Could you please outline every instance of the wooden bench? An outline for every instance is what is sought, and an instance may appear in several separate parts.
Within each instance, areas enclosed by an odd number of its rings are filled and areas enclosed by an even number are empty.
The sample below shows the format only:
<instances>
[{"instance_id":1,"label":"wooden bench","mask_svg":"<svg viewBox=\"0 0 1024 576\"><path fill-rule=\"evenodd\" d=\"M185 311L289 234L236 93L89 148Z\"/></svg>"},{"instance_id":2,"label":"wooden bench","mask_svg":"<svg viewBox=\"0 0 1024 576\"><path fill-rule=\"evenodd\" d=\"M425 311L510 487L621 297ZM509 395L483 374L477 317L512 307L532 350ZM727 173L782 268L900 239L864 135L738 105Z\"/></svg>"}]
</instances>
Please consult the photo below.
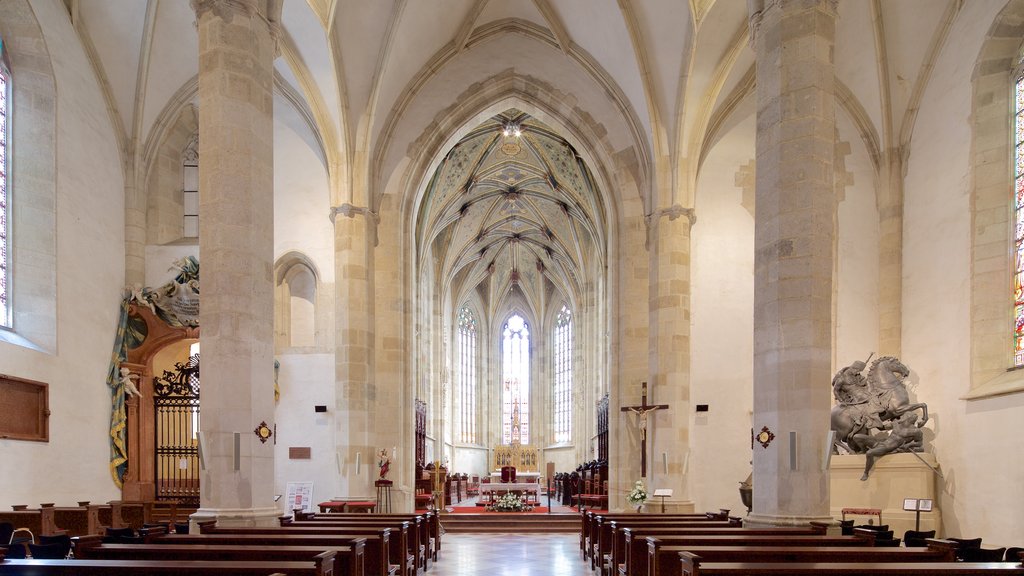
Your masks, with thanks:
<instances>
[{"instance_id":1,"label":"wooden bench","mask_svg":"<svg viewBox=\"0 0 1024 576\"><path fill-rule=\"evenodd\" d=\"M54 521L57 527L72 537L93 534L99 534L103 532L103 526L100 522L99 515L100 506L96 505L75 507L53 507Z\"/></svg>"},{"instance_id":2,"label":"wooden bench","mask_svg":"<svg viewBox=\"0 0 1024 576\"><path fill-rule=\"evenodd\" d=\"M6 560L0 563L0 576L138 576L143 575L188 576L334 576L316 561L306 562L213 561L189 560L170 561L166 560L29 560Z\"/></svg>"},{"instance_id":3,"label":"wooden bench","mask_svg":"<svg viewBox=\"0 0 1024 576\"><path fill-rule=\"evenodd\" d=\"M581 515L580 549L584 559L589 558L593 550L592 541L592 534L596 533L596 528L607 519L630 518L639 518L636 513L612 513L587 511ZM659 514L657 518L670 519L676 519L689 522L718 521L728 520L728 510L722 510L724 513L714 513L694 514L690 513L670 514Z\"/></svg>"},{"instance_id":4,"label":"wooden bench","mask_svg":"<svg viewBox=\"0 0 1024 576\"><path fill-rule=\"evenodd\" d=\"M771 546L649 546L646 567L631 566L632 574L651 576L681 576L680 552L688 552L699 558L701 562L835 562L951 562L956 559L951 550L939 548L903 548L856 546L791 546L785 547Z\"/></svg>"},{"instance_id":5,"label":"wooden bench","mask_svg":"<svg viewBox=\"0 0 1024 576\"><path fill-rule=\"evenodd\" d=\"M353 539L350 545L337 547L311 546L267 546L176 544L103 544L99 536L86 536L73 539L75 558L82 559L159 560L217 560L240 561L246 560L271 562L288 561L313 561L317 558L321 558L325 567L332 568L336 575L364 576L365 539Z\"/></svg>"},{"instance_id":6,"label":"wooden bench","mask_svg":"<svg viewBox=\"0 0 1024 576\"><path fill-rule=\"evenodd\" d=\"M441 546L441 531L439 515L435 509L412 514L396 513L372 513L370 517L399 518L406 518L412 516L423 518L423 524L426 528L426 533L424 540L430 555L436 561L438 552ZM338 520L338 514L324 514L304 513L296 511L294 518L297 521L334 521ZM356 517L361 518L365 516L347 515L342 518Z\"/></svg>"},{"instance_id":7,"label":"wooden bench","mask_svg":"<svg viewBox=\"0 0 1024 576\"><path fill-rule=\"evenodd\" d=\"M624 543L622 530L627 527L647 527L652 529L661 528L675 530L711 530L716 529L739 530L743 528L739 519L724 521L696 521L665 519L640 519L636 514L629 518L605 519L593 527L593 548L591 559L593 569L602 560L606 560L611 557L621 558L624 550Z\"/></svg>"},{"instance_id":8,"label":"wooden bench","mask_svg":"<svg viewBox=\"0 0 1024 576\"><path fill-rule=\"evenodd\" d=\"M1024 566L1014 562L917 562L910 563L880 562L823 563L819 562L797 563L786 562L772 563L746 562L714 562L704 563L688 552L680 552L681 574L685 576L883 576L891 575L922 576L947 576L1024 575Z\"/></svg>"},{"instance_id":9,"label":"wooden bench","mask_svg":"<svg viewBox=\"0 0 1024 576\"><path fill-rule=\"evenodd\" d=\"M391 530L387 528L379 529L367 527L347 534L334 533L328 534L290 534L286 533L270 534L166 534L147 538L147 543L160 544L183 544L267 546L307 546L338 547L351 546L354 540L365 539L365 553L364 573L368 576L394 576L399 573L400 565L392 562L389 543Z\"/></svg>"},{"instance_id":10,"label":"wooden bench","mask_svg":"<svg viewBox=\"0 0 1024 576\"><path fill-rule=\"evenodd\" d=\"M54 507L45 507L40 509L28 510L0 511L0 522L10 522L16 529L25 528L31 531L35 536L44 535L57 535L60 531L55 522Z\"/></svg>"},{"instance_id":11,"label":"wooden bench","mask_svg":"<svg viewBox=\"0 0 1024 576\"><path fill-rule=\"evenodd\" d=\"M826 530L824 526L809 526L805 528L745 528L736 524L724 526L705 526L685 524L669 525L665 524L631 523L613 519L607 527L603 527L595 554L599 569L603 568L607 574L614 574L619 563L623 562L626 553L625 542L627 538L633 538L632 534L642 533L646 535L663 536L711 536L715 535L752 536L799 536L824 535ZM621 530L632 529L628 534Z\"/></svg>"},{"instance_id":12,"label":"wooden bench","mask_svg":"<svg viewBox=\"0 0 1024 576\"><path fill-rule=\"evenodd\" d=\"M415 566L426 571L428 567L428 561L432 556L426 552L430 549L431 543L427 523L427 519L419 515L403 514L396 514L392 516L383 516L375 514L333 514L325 518L314 520L294 520L290 517L280 517L280 523L282 527L305 527L309 528L328 527L363 526L367 525L376 526L393 526L400 529L407 523L408 536L407 541L408 550L414 557Z\"/></svg>"},{"instance_id":13,"label":"wooden bench","mask_svg":"<svg viewBox=\"0 0 1024 576\"><path fill-rule=\"evenodd\" d=\"M378 518L371 515L359 514L363 519L352 519L350 515L345 519L334 522L306 522L301 525L294 523L288 523L276 528L237 528L220 529L205 523L200 523L200 529L206 533L257 533L263 531L286 531L290 533L324 534L369 528L391 528L391 543L392 561L400 566L400 574L407 576L415 576L417 569L422 564L416 519L402 518Z\"/></svg>"}]
</instances>

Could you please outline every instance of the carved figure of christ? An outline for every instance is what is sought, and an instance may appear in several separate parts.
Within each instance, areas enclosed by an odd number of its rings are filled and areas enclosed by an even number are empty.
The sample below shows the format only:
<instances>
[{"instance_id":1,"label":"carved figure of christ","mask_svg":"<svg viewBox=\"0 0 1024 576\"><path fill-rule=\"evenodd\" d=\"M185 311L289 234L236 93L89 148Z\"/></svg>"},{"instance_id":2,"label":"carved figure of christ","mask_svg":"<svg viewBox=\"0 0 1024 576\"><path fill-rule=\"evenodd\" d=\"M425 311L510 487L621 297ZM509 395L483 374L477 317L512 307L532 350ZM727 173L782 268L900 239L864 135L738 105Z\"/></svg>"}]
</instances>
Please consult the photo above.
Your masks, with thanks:
<instances>
[{"instance_id":1,"label":"carved figure of christ","mask_svg":"<svg viewBox=\"0 0 1024 576\"><path fill-rule=\"evenodd\" d=\"M656 410L664 409L668 409L669 405L659 405L647 404L647 382L642 382L642 398L641 405L631 406L624 406L619 409L623 412L633 412L639 415L638 426L641 432L641 476L646 479L646 465L647 461L646 454L646 446L648 419L648 414Z\"/></svg>"}]
</instances>

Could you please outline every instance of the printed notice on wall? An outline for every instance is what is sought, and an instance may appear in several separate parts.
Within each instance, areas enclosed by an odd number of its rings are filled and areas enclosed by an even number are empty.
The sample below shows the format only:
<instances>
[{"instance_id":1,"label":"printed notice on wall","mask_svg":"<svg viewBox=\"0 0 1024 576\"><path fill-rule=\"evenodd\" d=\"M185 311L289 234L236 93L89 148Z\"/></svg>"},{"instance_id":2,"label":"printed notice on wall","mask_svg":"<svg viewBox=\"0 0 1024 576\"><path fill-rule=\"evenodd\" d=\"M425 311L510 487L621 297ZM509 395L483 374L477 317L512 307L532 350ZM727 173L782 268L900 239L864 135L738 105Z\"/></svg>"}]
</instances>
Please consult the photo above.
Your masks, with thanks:
<instances>
[{"instance_id":1,"label":"printed notice on wall","mask_svg":"<svg viewBox=\"0 0 1024 576\"><path fill-rule=\"evenodd\" d=\"M314 512L312 500L313 494L313 481L307 482L288 482L287 485L285 511L289 512L300 509L304 512L309 513Z\"/></svg>"}]
</instances>

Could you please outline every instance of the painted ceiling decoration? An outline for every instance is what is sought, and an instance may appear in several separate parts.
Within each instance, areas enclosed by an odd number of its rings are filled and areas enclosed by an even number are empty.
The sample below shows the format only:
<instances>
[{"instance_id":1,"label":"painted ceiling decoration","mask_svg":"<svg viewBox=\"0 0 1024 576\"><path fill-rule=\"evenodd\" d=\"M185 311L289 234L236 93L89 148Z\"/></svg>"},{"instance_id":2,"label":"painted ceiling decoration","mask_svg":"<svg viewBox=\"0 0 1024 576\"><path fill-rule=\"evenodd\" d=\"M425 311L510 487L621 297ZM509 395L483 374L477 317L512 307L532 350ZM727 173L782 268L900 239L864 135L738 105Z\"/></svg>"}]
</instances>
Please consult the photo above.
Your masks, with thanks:
<instances>
[{"instance_id":1,"label":"painted ceiling decoration","mask_svg":"<svg viewBox=\"0 0 1024 576\"><path fill-rule=\"evenodd\" d=\"M437 169L421 207L417 237L423 239L423 261L437 265L435 274L460 302L473 290L481 290L487 301L497 304L508 295L518 292L529 302L538 302L546 281L564 296L574 299L582 293L590 275L603 267L606 239L603 235L605 216L591 173L574 148L544 124L518 110L510 109L475 128L452 148Z\"/></svg>"}]
</instances>

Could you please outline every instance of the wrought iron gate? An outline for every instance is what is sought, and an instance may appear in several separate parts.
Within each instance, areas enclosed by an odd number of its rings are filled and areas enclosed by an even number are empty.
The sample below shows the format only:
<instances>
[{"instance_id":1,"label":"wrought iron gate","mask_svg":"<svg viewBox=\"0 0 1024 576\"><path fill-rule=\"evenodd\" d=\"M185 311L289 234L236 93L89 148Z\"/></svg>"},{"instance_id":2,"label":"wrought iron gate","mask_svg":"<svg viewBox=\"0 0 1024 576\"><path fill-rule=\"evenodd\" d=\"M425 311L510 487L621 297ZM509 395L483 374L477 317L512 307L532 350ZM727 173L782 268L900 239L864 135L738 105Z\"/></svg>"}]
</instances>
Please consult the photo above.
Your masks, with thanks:
<instances>
[{"instance_id":1,"label":"wrought iron gate","mask_svg":"<svg viewBox=\"0 0 1024 576\"><path fill-rule=\"evenodd\" d=\"M200 404L199 354L190 357L186 363L176 363L174 372L165 370L162 377L154 378L154 421L156 500L176 500L183 505L198 507L200 497L198 440Z\"/></svg>"}]
</instances>

